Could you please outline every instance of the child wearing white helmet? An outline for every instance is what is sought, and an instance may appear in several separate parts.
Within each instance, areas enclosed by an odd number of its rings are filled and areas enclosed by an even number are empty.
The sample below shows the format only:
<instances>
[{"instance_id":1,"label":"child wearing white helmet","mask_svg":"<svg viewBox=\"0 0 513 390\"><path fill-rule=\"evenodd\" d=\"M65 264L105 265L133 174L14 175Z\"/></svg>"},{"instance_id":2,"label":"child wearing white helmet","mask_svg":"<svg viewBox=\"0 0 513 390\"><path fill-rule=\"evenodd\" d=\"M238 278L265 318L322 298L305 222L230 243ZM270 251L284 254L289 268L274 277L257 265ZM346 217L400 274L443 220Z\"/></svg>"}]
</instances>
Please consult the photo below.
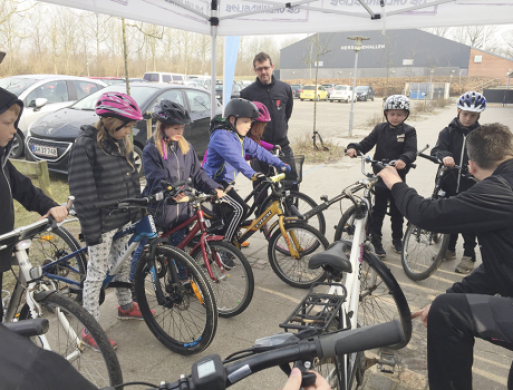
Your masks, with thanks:
<instances>
[{"instance_id":1,"label":"child wearing white helmet","mask_svg":"<svg viewBox=\"0 0 513 390\"><path fill-rule=\"evenodd\" d=\"M403 95L392 95L386 99L384 111L386 122L377 125L371 133L359 143L350 143L347 148L347 154L352 158L356 157L359 151L366 155L375 145L376 149L373 159L395 161L395 166L400 176L404 182L409 168L416 158L417 146L416 129L404 123L409 115L410 109L409 99ZM387 211L387 205L390 200L390 209L392 232L392 245L396 253L402 253L403 223L404 219L396 206L390 191L381 181L375 187L375 205L373 209L370 224L370 231L376 254L381 257L385 257L386 253L382 244L382 224Z\"/></svg>"},{"instance_id":2,"label":"child wearing white helmet","mask_svg":"<svg viewBox=\"0 0 513 390\"><path fill-rule=\"evenodd\" d=\"M466 137L474 130L481 126L478 122L481 113L486 109L486 100L483 95L474 91L464 93L458 100L457 105L457 116L453 119L449 125L440 132L435 147L431 150L431 155L443 162L445 166L450 167L459 166L468 164L468 157L465 144ZM458 170L448 170L444 173L444 177L442 183L442 189L446 192L446 196L453 196L467 190L475 184L475 181L470 178L465 176L467 169L460 169ZM460 262L456 267L455 272L465 274L469 273L474 269L475 257L476 234L462 234L464 241L464 253ZM451 237L445 259L452 260L456 258L456 244L458 235L454 233Z\"/></svg>"}]
</instances>

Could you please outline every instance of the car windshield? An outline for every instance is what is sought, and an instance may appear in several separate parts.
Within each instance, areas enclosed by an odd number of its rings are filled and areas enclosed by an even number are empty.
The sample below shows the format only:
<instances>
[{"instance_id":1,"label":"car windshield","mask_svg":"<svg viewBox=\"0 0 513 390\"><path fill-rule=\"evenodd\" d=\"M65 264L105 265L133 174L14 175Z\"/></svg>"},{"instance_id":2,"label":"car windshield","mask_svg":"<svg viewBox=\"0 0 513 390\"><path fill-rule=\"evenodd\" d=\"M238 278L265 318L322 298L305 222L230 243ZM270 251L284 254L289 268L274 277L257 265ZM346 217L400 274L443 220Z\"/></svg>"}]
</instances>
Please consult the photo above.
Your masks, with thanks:
<instances>
[{"instance_id":1,"label":"car windshield","mask_svg":"<svg viewBox=\"0 0 513 390\"><path fill-rule=\"evenodd\" d=\"M0 87L3 88L19 97L22 92L35 83L39 81L39 80L35 78L13 77L8 77L0 80Z\"/></svg>"},{"instance_id":2,"label":"car windshield","mask_svg":"<svg viewBox=\"0 0 513 390\"><path fill-rule=\"evenodd\" d=\"M110 92L119 92L126 93L126 88L122 85L117 85L104 88L86 97L74 104L71 108L83 110L94 110L96 103L98 99L103 93ZM144 86L132 87L130 90L131 96L141 108L147 100L156 92L156 88Z\"/></svg>"},{"instance_id":3,"label":"car windshield","mask_svg":"<svg viewBox=\"0 0 513 390\"><path fill-rule=\"evenodd\" d=\"M347 90L347 87L345 86L337 86L336 85L335 90Z\"/></svg>"},{"instance_id":4,"label":"car windshield","mask_svg":"<svg viewBox=\"0 0 513 390\"><path fill-rule=\"evenodd\" d=\"M315 90L315 86L306 86L302 89L305 90Z\"/></svg>"},{"instance_id":5,"label":"car windshield","mask_svg":"<svg viewBox=\"0 0 513 390\"><path fill-rule=\"evenodd\" d=\"M354 89L357 91L367 91L368 89L368 87L366 86L359 86Z\"/></svg>"}]
</instances>

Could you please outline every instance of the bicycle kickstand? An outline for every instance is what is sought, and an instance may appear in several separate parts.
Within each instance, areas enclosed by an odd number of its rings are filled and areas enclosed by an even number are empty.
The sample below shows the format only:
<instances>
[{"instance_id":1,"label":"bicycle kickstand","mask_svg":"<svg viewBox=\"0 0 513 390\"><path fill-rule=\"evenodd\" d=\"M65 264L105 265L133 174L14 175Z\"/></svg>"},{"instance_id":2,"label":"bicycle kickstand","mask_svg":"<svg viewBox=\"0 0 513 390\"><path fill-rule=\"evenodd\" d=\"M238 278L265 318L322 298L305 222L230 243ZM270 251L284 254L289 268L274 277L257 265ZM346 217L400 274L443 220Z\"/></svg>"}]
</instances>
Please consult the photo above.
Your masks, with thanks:
<instances>
[{"instance_id":1,"label":"bicycle kickstand","mask_svg":"<svg viewBox=\"0 0 513 390\"><path fill-rule=\"evenodd\" d=\"M318 137L322 147L325 151L329 151L329 148L324 145L321 135L316 131L314 131L313 134L312 138L313 140L313 144L316 149L319 150L319 148L316 143L316 137Z\"/></svg>"}]
</instances>

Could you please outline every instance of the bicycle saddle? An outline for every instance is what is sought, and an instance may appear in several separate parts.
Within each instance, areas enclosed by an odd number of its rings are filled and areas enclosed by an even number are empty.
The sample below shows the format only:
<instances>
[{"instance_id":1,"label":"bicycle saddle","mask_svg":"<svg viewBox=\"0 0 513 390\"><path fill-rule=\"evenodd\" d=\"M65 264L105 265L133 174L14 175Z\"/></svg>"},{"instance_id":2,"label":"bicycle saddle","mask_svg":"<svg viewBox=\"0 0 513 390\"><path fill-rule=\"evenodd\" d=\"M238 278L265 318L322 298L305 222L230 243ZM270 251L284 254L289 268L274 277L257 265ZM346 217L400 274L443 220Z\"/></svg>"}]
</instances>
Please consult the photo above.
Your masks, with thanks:
<instances>
[{"instance_id":1,"label":"bicycle saddle","mask_svg":"<svg viewBox=\"0 0 513 390\"><path fill-rule=\"evenodd\" d=\"M349 245L343 241L339 241L330 248L324 252L312 256L309 262L309 269L316 269L322 266L325 267L331 267L336 270L340 272L345 272L352 273L352 267L348 257L347 258L346 252L350 251L350 245Z\"/></svg>"}]
</instances>

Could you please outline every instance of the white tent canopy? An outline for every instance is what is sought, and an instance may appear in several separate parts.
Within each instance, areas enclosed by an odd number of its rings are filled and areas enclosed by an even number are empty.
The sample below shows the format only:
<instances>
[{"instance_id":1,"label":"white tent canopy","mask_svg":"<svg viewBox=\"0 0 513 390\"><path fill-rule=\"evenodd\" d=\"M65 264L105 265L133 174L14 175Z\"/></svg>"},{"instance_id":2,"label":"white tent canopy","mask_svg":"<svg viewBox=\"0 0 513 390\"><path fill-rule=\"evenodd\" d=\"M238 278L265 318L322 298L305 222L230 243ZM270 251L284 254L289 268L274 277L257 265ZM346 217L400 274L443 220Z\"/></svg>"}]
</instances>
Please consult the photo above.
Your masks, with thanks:
<instances>
[{"instance_id":1,"label":"white tent canopy","mask_svg":"<svg viewBox=\"0 0 513 390\"><path fill-rule=\"evenodd\" d=\"M125 18L204 34L212 36L212 58L216 58L215 43L216 36L306 33L420 28L468 25L508 24L513 22L513 0L293 0L289 1L285 0L42 0L46 2ZM212 61L212 112L215 112L215 61Z\"/></svg>"}]
</instances>

